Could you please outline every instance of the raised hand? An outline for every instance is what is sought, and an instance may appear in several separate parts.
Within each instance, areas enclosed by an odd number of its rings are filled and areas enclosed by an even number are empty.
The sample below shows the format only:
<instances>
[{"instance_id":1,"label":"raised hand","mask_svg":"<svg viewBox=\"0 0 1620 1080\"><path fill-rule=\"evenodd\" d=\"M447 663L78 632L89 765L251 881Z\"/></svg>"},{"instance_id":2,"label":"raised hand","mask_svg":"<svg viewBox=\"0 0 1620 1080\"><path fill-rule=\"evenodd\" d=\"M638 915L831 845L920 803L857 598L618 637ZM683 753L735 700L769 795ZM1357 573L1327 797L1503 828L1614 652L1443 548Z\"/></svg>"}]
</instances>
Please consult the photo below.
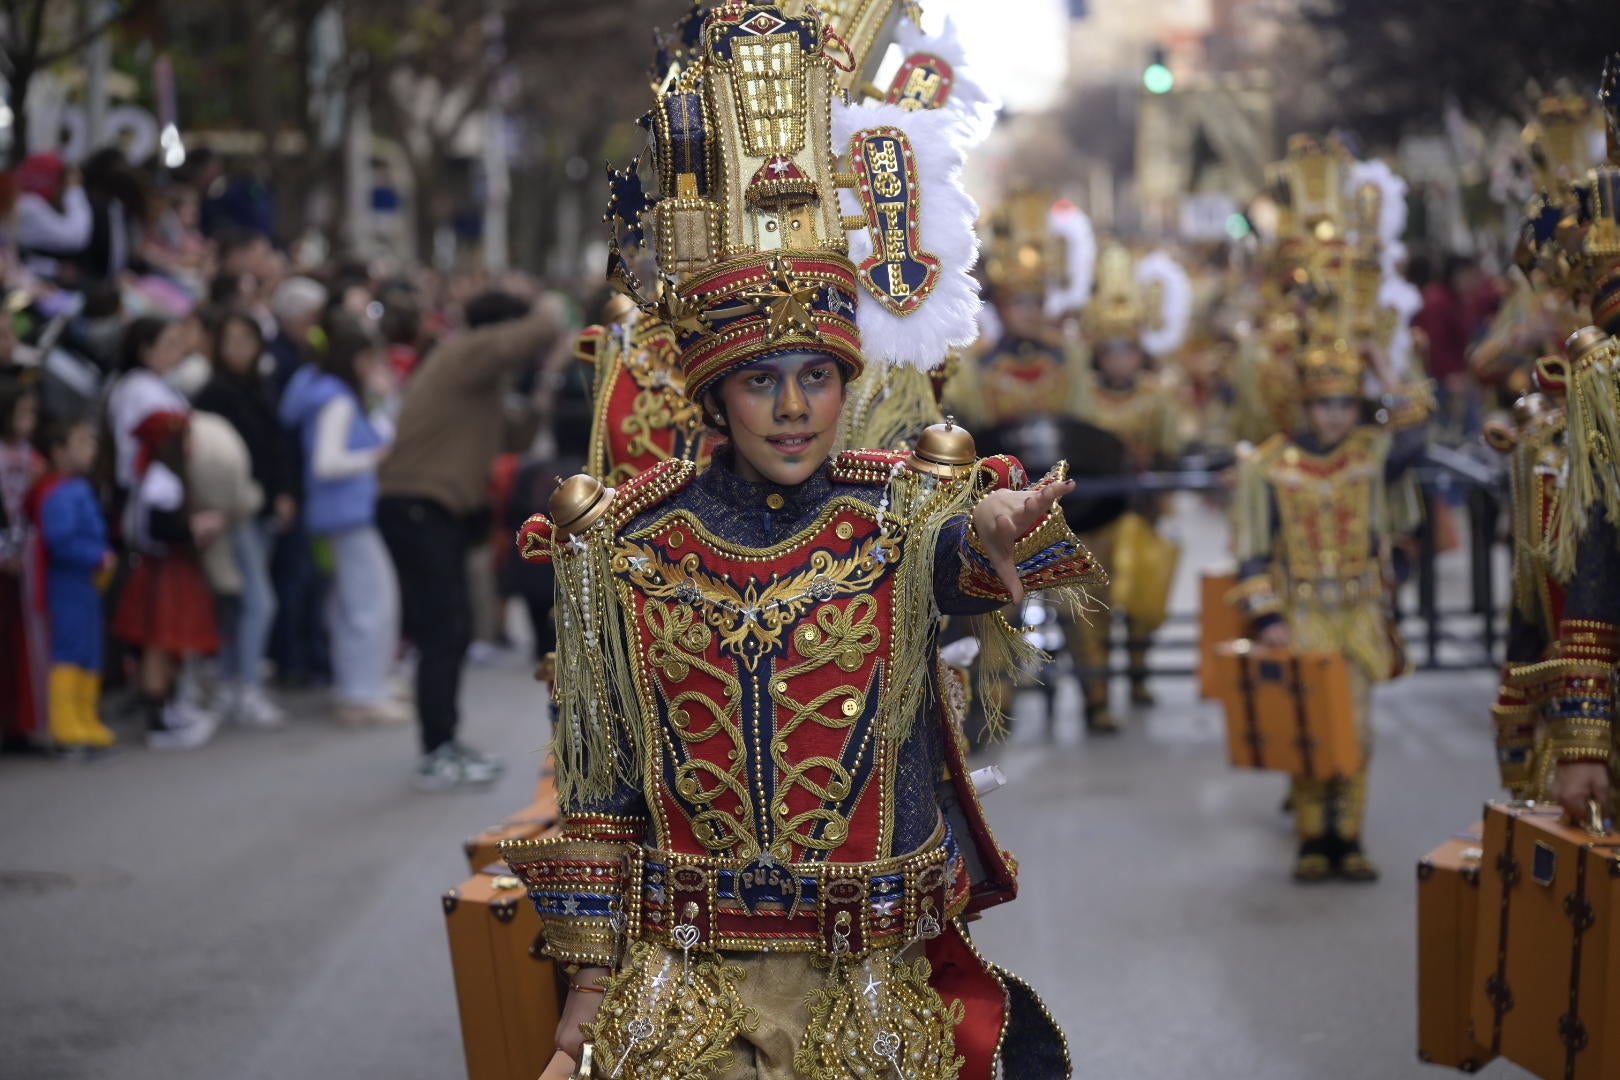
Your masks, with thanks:
<instances>
[{"instance_id":1,"label":"raised hand","mask_svg":"<svg viewBox=\"0 0 1620 1080\"><path fill-rule=\"evenodd\" d=\"M973 526L995 572L1014 603L1021 602L1025 593L1013 555L1015 542L1044 520L1058 501L1074 489L1074 481L1066 480L1035 491L994 490L980 500L973 512Z\"/></svg>"}]
</instances>

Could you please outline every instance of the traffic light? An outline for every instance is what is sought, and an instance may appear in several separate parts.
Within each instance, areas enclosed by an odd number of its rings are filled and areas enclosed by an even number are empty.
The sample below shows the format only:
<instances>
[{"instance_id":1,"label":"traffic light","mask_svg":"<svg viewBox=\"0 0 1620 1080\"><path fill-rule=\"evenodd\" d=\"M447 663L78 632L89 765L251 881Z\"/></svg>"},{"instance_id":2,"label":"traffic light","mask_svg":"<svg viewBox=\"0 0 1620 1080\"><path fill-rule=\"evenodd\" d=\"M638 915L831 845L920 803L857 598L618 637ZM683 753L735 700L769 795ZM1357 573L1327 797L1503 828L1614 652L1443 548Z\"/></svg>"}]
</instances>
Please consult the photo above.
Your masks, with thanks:
<instances>
[{"instance_id":1,"label":"traffic light","mask_svg":"<svg viewBox=\"0 0 1620 1080\"><path fill-rule=\"evenodd\" d=\"M1149 65L1145 68L1142 78L1144 87L1152 94L1165 94L1173 90L1175 83L1175 76L1166 63L1167 56L1166 51L1162 46L1155 46L1152 51Z\"/></svg>"}]
</instances>

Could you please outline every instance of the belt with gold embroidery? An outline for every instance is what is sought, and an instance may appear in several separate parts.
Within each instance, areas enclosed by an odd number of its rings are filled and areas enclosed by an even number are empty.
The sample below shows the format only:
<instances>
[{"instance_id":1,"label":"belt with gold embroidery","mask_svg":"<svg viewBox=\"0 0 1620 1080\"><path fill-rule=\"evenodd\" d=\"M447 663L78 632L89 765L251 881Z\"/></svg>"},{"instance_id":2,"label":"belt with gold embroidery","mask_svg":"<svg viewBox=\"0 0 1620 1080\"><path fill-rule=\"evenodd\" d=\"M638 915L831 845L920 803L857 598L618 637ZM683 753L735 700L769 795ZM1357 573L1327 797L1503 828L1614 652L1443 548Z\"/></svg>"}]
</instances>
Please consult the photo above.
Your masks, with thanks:
<instances>
[{"instance_id":1,"label":"belt with gold embroidery","mask_svg":"<svg viewBox=\"0 0 1620 1080\"><path fill-rule=\"evenodd\" d=\"M868 863L784 863L764 854L748 863L640 848L629 853L626 870L629 926L640 928L639 936L675 950L804 952L861 957L877 949L896 948L939 935L945 923L965 909L970 884L955 838L946 827L942 839L911 854Z\"/></svg>"}]
</instances>

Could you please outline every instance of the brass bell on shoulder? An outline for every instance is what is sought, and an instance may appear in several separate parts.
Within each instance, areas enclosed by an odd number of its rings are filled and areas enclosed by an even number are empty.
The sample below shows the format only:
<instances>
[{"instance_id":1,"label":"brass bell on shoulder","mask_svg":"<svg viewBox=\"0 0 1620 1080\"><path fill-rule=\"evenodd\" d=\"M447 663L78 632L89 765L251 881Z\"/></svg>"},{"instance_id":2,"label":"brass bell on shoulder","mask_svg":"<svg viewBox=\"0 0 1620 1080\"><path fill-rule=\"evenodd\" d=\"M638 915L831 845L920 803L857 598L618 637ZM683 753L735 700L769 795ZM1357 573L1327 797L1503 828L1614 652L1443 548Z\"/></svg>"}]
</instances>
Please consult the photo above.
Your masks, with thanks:
<instances>
[{"instance_id":1,"label":"brass bell on shoulder","mask_svg":"<svg viewBox=\"0 0 1620 1080\"><path fill-rule=\"evenodd\" d=\"M947 417L943 423L930 425L920 434L909 460L910 467L917 472L946 480L954 480L970 473L978 461L974 439L966 429L956 424L953 417Z\"/></svg>"},{"instance_id":2,"label":"brass bell on shoulder","mask_svg":"<svg viewBox=\"0 0 1620 1080\"><path fill-rule=\"evenodd\" d=\"M582 473L562 481L550 499L549 509L558 537L564 539L586 532L599 521L612 504L610 490L598 478Z\"/></svg>"},{"instance_id":3,"label":"brass bell on shoulder","mask_svg":"<svg viewBox=\"0 0 1620 1080\"><path fill-rule=\"evenodd\" d=\"M1575 332L1566 340L1565 349L1571 367L1578 370L1603 358L1603 353L1615 340L1603 330L1595 326L1586 326Z\"/></svg>"}]
</instances>

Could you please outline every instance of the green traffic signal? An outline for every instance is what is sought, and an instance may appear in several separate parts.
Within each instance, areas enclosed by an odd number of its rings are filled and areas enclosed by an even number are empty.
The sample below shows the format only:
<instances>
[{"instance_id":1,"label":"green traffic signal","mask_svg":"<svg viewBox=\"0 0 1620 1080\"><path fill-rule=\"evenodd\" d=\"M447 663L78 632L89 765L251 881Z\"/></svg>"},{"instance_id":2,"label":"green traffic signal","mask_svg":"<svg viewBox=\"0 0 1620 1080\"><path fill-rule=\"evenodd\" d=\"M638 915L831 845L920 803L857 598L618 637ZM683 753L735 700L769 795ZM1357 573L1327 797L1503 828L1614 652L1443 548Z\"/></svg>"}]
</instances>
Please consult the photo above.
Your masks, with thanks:
<instances>
[{"instance_id":1,"label":"green traffic signal","mask_svg":"<svg viewBox=\"0 0 1620 1080\"><path fill-rule=\"evenodd\" d=\"M1175 86L1175 77L1172 71L1163 63L1153 63L1146 68L1143 74L1143 85L1150 93L1157 94L1169 93Z\"/></svg>"}]
</instances>

